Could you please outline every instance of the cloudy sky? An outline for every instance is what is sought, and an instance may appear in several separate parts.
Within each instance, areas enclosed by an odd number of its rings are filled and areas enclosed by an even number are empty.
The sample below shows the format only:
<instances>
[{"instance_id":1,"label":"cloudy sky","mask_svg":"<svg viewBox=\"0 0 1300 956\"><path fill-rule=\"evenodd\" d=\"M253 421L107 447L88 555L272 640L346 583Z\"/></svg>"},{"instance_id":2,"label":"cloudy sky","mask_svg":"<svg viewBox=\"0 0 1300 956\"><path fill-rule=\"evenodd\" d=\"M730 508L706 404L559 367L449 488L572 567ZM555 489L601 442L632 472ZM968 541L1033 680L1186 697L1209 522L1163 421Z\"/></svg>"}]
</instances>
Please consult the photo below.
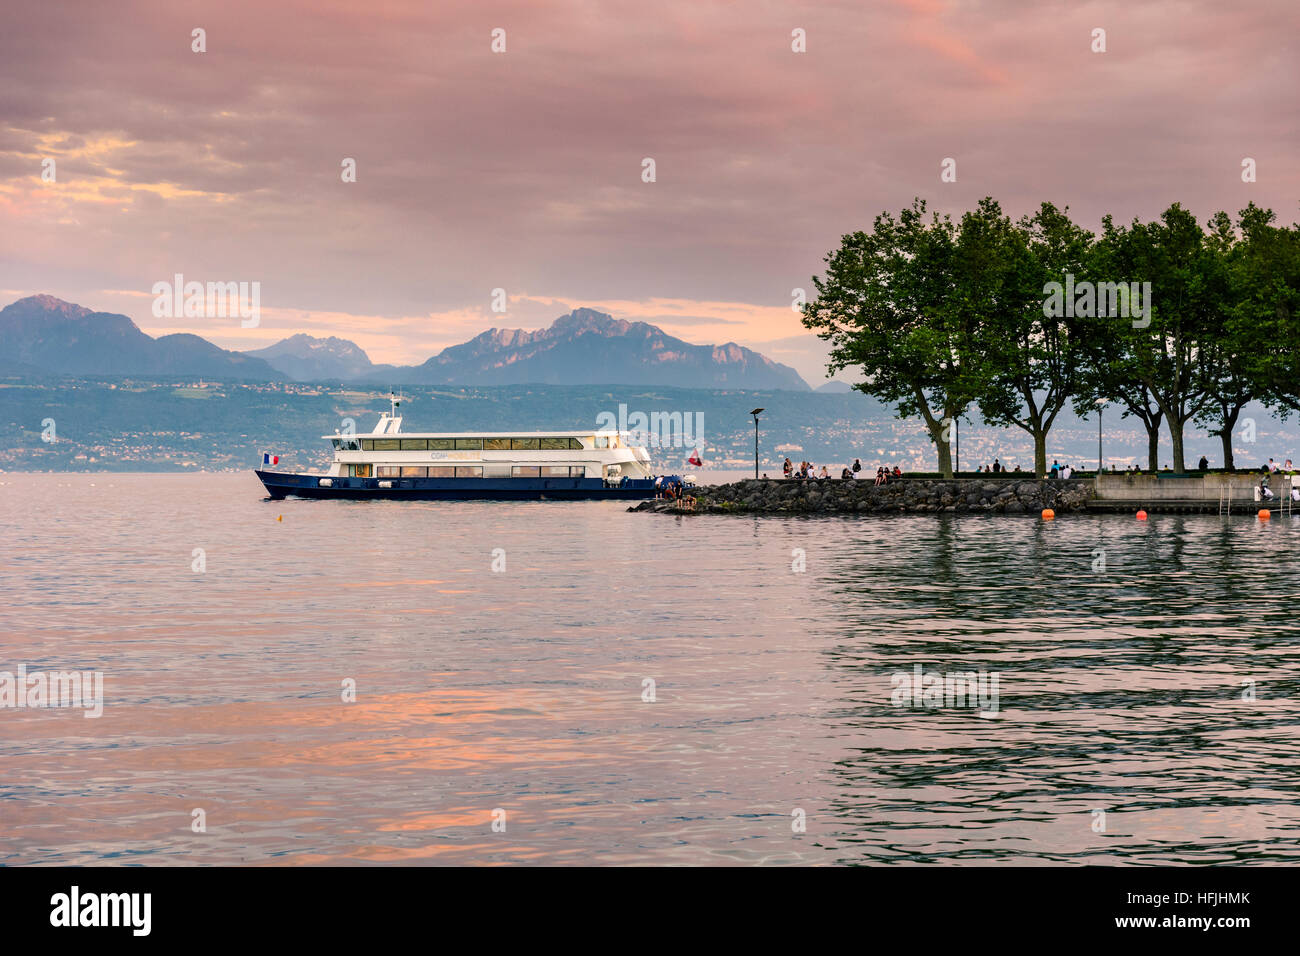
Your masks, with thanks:
<instances>
[{"instance_id":1,"label":"cloudy sky","mask_svg":"<svg viewBox=\"0 0 1300 956\"><path fill-rule=\"evenodd\" d=\"M255 348L299 331L352 338L378 361L415 363L490 326L537 328L578 304L652 322L695 343L738 341L821 380L820 343L805 333L789 304L842 236L919 197L956 214L991 194L1016 216L1048 198L1094 229L1104 213L1148 218L1178 200L1202 217L1256 200L1290 223L1300 217L1299 5L1293 0L1107 0L875 0L795 2L394 0L184 0L9 5L0 39L0 304L37 291L133 317L147 332L194 331L227 348ZM251 330L225 319L156 319L151 313L153 284L181 272L187 280L261 282L262 325ZM940 182L941 162L955 159L957 182ZM495 288L507 290L508 312L491 311ZM1243 183L1240 164L1254 158L1258 181ZM356 183L341 181L344 159L356 160ZM804 30L807 52L792 51L792 31ZM206 52L192 51L194 29L205 30ZM654 159L656 182L643 182L644 159ZM1105 30L1105 53L1093 52L1095 29ZM54 159L55 182L41 179L44 160ZM504 30L505 53L491 49L496 29Z\"/></svg>"}]
</instances>

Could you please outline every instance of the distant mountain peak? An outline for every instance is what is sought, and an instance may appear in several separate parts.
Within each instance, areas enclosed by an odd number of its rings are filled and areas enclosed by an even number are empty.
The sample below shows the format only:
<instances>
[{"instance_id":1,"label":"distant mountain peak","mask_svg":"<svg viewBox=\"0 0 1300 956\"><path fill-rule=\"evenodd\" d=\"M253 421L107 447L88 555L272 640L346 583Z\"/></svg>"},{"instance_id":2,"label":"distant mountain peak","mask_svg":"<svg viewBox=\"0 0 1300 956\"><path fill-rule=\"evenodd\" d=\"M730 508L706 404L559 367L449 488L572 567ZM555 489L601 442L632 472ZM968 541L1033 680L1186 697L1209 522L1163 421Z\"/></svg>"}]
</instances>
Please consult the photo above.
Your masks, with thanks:
<instances>
[{"instance_id":1,"label":"distant mountain peak","mask_svg":"<svg viewBox=\"0 0 1300 956\"><path fill-rule=\"evenodd\" d=\"M312 352L325 352L340 356L364 356L365 352L355 343L350 340L333 336L319 337L300 332L281 340L270 346L255 351L260 355L294 354L304 357Z\"/></svg>"},{"instance_id":2,"label":"distant mountain peak","mask_svg":"<svg viewBox=\"0 0 1300 956\"><path fill-rule=\"evenodd\" d=\"M809 388L795 370L731 341L723 345L694 345L645 322L623 320L591 308L579 307L555 319L549 327L537 330L491 328L462 344L448 347L415 369L415 382L435 384L610 384L793 389L803 391Z\"/></svg>"},{"instance_id":3,"label":"distant mountain peak","mask_svg":"<svg viewBox=\"0 0 1300 956\"><path fill-rule=\"evenodd\" d=\"M22 298L10 304L7 308L34 308L46 313L59 315L69 318L79 318L92 314L93 310L61 299L49 294L41 293Z\"/></svg>"},{"instance_id":4,"label":"distant mountain peak","mask_svg":"<svg viewBox=\"0 0 1300 956\"><path fill-rule=\"evenodd\" d=\"M625 335L633 328L634 323L617 319L610 315L590 308L580 307L555 319L546 332L552 335L579 334L586 332L597 332L609 335Z\"/></svg>"},{"instance_id":5,"label":"distant mountain peak","mask_svg":"<svg viewBox=\"0 0 1300 956\"><path fill-rule=\"evenodd\" d=\"M243 354L266 361L274 368L293 379L301 381L344 381L364 378L377 370L364 350L350 340L332 336L322 338L305 333L297 333L262 349L251 350Z\"/></svg>"}]
</instances>

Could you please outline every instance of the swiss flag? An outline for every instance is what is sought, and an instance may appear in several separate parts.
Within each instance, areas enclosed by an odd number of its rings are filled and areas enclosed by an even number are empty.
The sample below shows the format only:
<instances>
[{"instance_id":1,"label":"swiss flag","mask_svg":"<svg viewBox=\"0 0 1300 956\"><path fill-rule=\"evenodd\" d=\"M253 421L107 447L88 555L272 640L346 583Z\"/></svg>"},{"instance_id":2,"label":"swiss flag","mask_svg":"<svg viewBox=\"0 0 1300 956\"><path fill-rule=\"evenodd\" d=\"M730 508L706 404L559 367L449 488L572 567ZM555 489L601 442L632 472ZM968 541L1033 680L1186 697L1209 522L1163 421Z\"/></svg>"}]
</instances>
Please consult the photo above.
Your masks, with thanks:
<instances>
[{"instance_id":1,"label":"swiss flag","mask_svg":"<svg viewBox=\"0 0 1300 956\"><path fill-rule=\"evenodd\" d=\"M700 456L700 452L697 448L688 459L688 463L697 467L701 467L703 463Z\"/></svg>"}]
</instances>

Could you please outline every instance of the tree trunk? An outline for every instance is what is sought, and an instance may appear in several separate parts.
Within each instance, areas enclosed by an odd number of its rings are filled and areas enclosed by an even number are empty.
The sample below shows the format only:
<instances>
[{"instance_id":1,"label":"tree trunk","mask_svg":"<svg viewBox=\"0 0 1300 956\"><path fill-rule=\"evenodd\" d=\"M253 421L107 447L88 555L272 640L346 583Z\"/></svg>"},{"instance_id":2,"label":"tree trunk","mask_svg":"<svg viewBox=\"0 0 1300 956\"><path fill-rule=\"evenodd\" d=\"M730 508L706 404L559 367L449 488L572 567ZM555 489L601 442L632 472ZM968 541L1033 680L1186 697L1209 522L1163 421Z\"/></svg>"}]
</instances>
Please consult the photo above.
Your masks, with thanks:
<instances>
[{"instance_id":1,"label":"tree trunk","mask_svg":"<svg viewBox=\"0 0 1300 956\"><path fill-rule=\"evenodd\" d=\"M930 426L931 437L936 447L938 458L938 469L945 479L953 479L952 460L952 449L951 442L943 440L945 427L942 420Z\"/></svg>"},{"instance_id":2,"label":"tree trunk","mask_svg":"<svg viewBox=\"0 0 1300 956\"><path fill-rule=\"evenodd\" d=\"M1184 423L1170 417L1168 423L1171 436L1174 472L1181 475L1186 471L1184 463Z\"/></svg>"},{"instance_id":3,"label":"tree trunk","mask_svg":"<svg viewBox=\"0 0 1300 956\"><path fill-rule=\"evenodd\" d=\"M1222 429L1220 433L1223 449L1223 464L1226 471L1235 471L1235 465L1232 446L1232 435L1243 406L1239 406L1229 411L1225 406L1222 422Z\"/></svg>"},{"instance_id":4,"label":"tree trunk","mask_svg":"<svg viewBox=\"0 0 1300 956\"><path fill-rule=\"evenodd\" d=\"M1148 433L1148 447L1149 467L1152 472L1158 472L1159 421L1157 418L1156 424L1146 426Z\"/></svg>"},{"instance_id":5,"label":"tree trunk","mask_svg":"<svg viewBox=\"0 0 1300 956\"><path fill-rule=\"evenodd\" d=\"M1040 433L1034 433L1034 465L1036 476L1041 479L1047 478L1046 451L1046 440L1047 434L1045 431Z\"/></svg>"},{"instance_id":6,"label":"tree trunk","mask_svg":"<svg viewBox=\"0 0 1300 956\"><path fill-rule=\"evenodd\" d=\"M937 450L939 472L947 479L953 479L952 466L951 439L952 431L955 427L956 416L945 415L942 419L935 418L920 388L914 388L916 400L927 426L931 439Z\"/></svg>"}]
</instances>

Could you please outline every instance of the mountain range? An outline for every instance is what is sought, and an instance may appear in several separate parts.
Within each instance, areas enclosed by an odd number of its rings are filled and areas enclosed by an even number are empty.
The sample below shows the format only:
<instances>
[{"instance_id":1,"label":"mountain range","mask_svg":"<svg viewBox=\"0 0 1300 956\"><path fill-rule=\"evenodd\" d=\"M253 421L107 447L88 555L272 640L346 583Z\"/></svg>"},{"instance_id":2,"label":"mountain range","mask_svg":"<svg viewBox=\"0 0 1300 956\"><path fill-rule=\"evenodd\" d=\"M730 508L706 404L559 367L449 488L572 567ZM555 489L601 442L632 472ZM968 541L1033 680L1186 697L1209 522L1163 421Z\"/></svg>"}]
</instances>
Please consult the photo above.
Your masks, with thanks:
<instances>
[{"instance_id":1,"label":"mountain range","mask_svg":"<svg viewBox=\"0 0 1300 956\"><path fill-rule=\"evenodd\" d=\"M130 318L119 314L96 312L48 295L36 295L18 300L0 311L0 372L7 374L51 373L82 376L181 375L248 381L282 381L286 376L259 358L219 348L199 336L180 333L153 338L140 330Z\"/></svg>"},{"instance_id":2,"label":"mountain range","mask_svg":"<svg viewBox=\"0 0 1300 956\"><path fill-rule=\"evenodd\" d=\"M794 369L734 343L715 346L690 344L646 322L628 322L588 308L577 308L539 331L492 328L464 343L448 347L419 366L375 365L361 347L346 339L297 334L265 348L242 352L225 350L194 334L175 334L152 338L125 315L97 312L44 294L25 297L0 310L0 373L126 376L192 375L216 380L346 382L388 385L624 384L711 388L806 390L810 388Z\"/></svg>"}]
</instances>

